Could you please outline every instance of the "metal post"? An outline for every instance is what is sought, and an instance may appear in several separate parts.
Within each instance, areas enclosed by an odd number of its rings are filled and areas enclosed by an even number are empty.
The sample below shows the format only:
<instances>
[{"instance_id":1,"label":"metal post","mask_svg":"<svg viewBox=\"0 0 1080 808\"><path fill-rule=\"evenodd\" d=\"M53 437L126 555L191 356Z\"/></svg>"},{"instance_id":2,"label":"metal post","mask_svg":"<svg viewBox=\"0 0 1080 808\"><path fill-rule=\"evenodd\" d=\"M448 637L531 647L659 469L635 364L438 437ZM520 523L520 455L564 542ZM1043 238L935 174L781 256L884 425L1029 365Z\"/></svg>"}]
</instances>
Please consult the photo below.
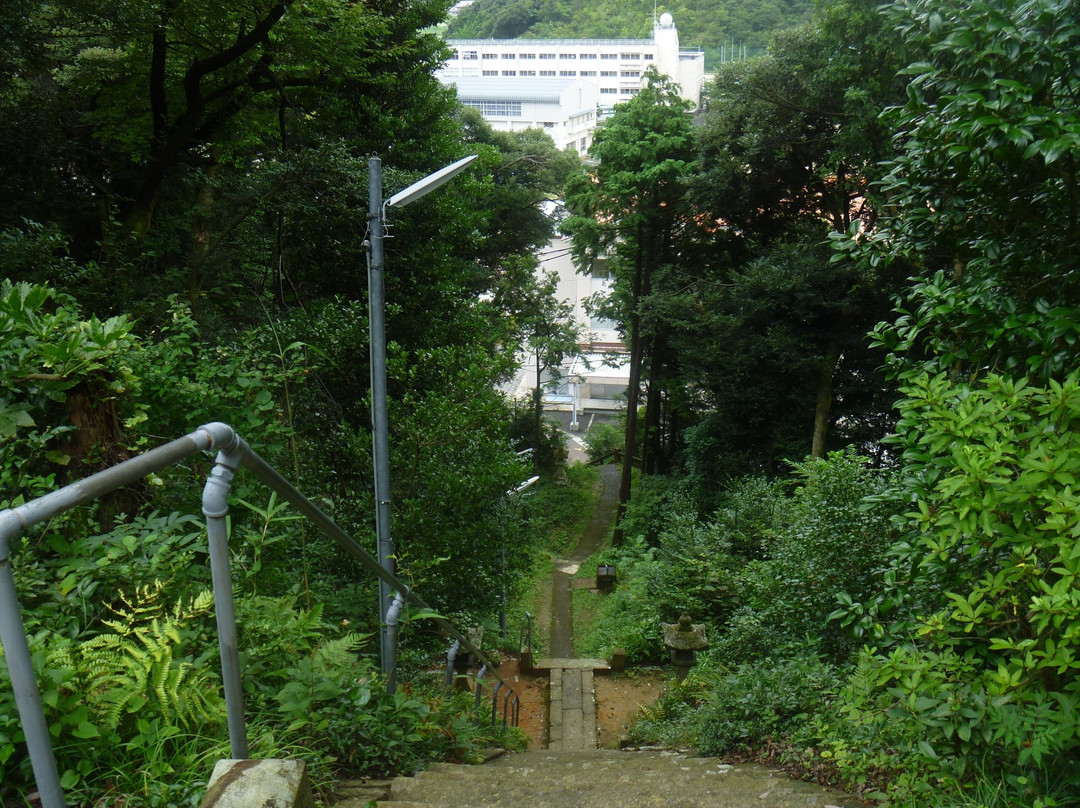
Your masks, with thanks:
<instances>
[{"instance_id":1,"label":"metal post","mask_svg":"<svg viewBox=\"0 0 1080 808\"><path fill-rule=\"evenodd\" d=\"M396 690L397 673L396 666L396 656L398 641L399 619L405 604L405 598L400 592L396 592L392 603L387 612L385 625L388 632L389 640L387 644L391 652L390 666L389 671L386 675L386 685L387 693L393 695Z\"/></svg>"},{"instance_id":2,"label":"metal post","mask_svg":"<svg viewBox=\"0 0 1080 808\"><path fill-rule=\"evenodd\" d=\"M215 608L231 755L233 759L247 759L249 753L245 726L243 692L239 658L237 630L233 597L226 517L228 510L227 496L243 453L241 447L230 451L220 451L204 488L203 499L203 512L206 519Z\"/></svg>"},{"instance_id":3,"label":"metal post","mask_svg":"<svg viewBox=\"0 0 1080 808\"><path fill-rule=\"evenodd\" d=\"M454 670L456 657L460 647L460 641L455 639L451 645L447 653L446 680L446 688L448 692L452 691L454 680Z\"/></svg>"},{"instance_id":4,"label":"metal post","mask_svg":"<svg viewBox=\"0 0 1080 808\"><path fill-rule=\"evenodd\" d=\"M64 808L65 804L33 667L19 605L9 555L9 542L0 534L0 641L3 647L37 787L44 808Z\"/></svg>"},{"instance_id":5,"label":"metal post","mask_svg":"<svg viewBox=\"0 0 1080 808\"><path fill-rule=\"evenodd\" d=\"M390 528L390 504L387 393L383 240L384 232L381 159L373 155L369 160L369 209L368 213L369 241L368 285L369 303L371 411L373 434L374 475L377 557L384 570L392 574L394 550ZM380 579L378 613L381 626L380 631L381 669L384 676L390 677L394 666L395 651L391 646L393 640L392 633L382 619L391 602L391 589L387 582Z\"/></svg>"}]
</instances>

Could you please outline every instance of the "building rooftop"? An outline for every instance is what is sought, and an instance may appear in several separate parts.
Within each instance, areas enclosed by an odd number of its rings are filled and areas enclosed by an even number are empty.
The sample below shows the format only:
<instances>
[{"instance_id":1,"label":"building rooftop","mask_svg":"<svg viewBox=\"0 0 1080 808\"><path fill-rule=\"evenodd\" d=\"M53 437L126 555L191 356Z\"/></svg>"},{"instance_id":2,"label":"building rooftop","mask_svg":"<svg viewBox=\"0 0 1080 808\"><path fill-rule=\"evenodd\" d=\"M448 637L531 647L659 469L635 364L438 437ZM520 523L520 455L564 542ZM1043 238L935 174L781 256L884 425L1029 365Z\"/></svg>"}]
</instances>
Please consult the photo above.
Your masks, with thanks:
<instances>
[{"instance_id":1,"label":"building rooftop","mask_svg":"<svg viewBox=\"0 0 1080 808\"><path fill-rule=\"evenodd\" d=\"M439 78L456 86L459 100L463 102L470 101L520 101L550 103L560 103L563 92L580 80L575 78L551 79L500 77L450 77Z\"/></svg>"},{"instance_id":2,"label":"building rooftop","mask_svg":"<svg viewBox=\"0 0 1080 808\"><path fill-rule=\"evenodd\" d=\"M653 39L533 39L526 38L507 39L446 39L448 45L501 45L521 47L540 46L576 46L580 45L591 46L651 46L655 43Z\"/></svg>"}]
</instances>

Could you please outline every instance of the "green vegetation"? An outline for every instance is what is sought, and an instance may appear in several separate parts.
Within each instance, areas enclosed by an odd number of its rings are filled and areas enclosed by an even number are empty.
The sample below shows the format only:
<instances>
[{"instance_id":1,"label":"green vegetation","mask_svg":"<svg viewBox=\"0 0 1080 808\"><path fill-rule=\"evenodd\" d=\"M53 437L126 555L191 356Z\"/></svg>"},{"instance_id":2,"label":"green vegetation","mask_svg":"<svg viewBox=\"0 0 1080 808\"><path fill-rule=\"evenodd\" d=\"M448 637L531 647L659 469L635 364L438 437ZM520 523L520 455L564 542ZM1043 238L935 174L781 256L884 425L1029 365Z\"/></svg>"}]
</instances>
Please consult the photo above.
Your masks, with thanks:
<instances>
[{"instance_id":1,"label":"green vegetation","mask_svg":"<svg viewBox=\"0 0 1080 808\"><path fill-rule=\"evenodd\" d=\"M451 187L394 213L387 274L393 522L398 569L436 609L464 625L494 625L503 582L520 604L538 559L574 534L592 493L592 470L572 470L572 486L504 495L532 473L548 474L561 446L559 430L495 392L526 342L547 364L574 347L532 253L552 235L538 203L565 190L577 260L604 258L616 284L595 314L617 320L633 360L625 429L596 430L588 439L594 457L619 452L624 464L616 545L601 557L617 565L620 586L598 604L579 649L604 657L618 644L637 662L662 662L661 625L686 612L707 626L711 649L635 730L638 737L696 743L704 752L771 753L895 805L1065 806L1079 801L1077 593L1080 257L1080 20L1074 3L826 0L800 26L774 36L767 54L721 68L698 126L659 77L601 126L587 167L538 132L496 133L437 85L439 3L257 2L248 9L101 1L0 6L0 129L8 146L0 163L0 506L19 504L213 420L225 420L362 541L373 545L364 231L368 154L383 153L386 189L398 189L469 152L480 157ZM85 804L191 805L224 740L202 525L195 513L208 460L199 457L31 531L12 547L12 563L66 789ZM323 781L338 771L409 771L432 757L471 758L481 743L517 744L518 736L474 728L463 705L421 673L441 644L418 616L404 625L410 690L388 697L372 662L377 595L353 563L249 478L239 475L230 527L253 748L260 754L303 754ZM0 687L0 800L18 800L34 787L9 687Z\"/></svg>"},{"instance_id":2,"label":"green vegetation","mask_svg":"<svg viewBox=\"0 0 1080 808\"><path fill-rule=\"evenodd\" d=\"M808 0L750 0L746 3L727 0L707 0L703 2L670 2L654 6L646 2L626 2L571 3L564 0L479 0L450 21L446 35L451 38L646 38L651 36L653 14L672 13L678 27L681 45L704 48L708 68L713 69L722 61L730 61L734 52L737 58L742 54L757 55L765 49L773 33L796 25L808 18L812 7Z\"/></svg>"},{"instance_id":3,"label":"green vegetation","mask_svg":"<svg viewBox=\"0 0 1080 808\"><path fill-rule=\"evenodd\" d=\"M619 568L619 588L601 604L584 640L589 653L604 655L617 645L642 662L663 658L660 625L686 612L707 626L711 646L684 684L671 690L633 729L637 740L696 744L704 753L775 756L895 806L1073 806L1080 798L1077 632L1076 422L1080 397L1075 330L1080 314L1075 272L1080 238L1075 163L1080 156L1077 54L1079 23L1073 4L896 2L881 10L856 0L822 4L808 26L776 36L766 57L722 69L690 160L672 178L691 198L674 229L686 236L666 259L679 283L614 313L629 334L637 322L672 338L661 352L645 342L641 421L660 433L634 428L625 455L642 457L642 473L621 519L624 541L603 557ZM633 236L663 244L672 226L645 221ZM636 100L617 108L609 133L642 116ZM668 474L648 464L650 441L674 458ZM616 249L610 260L625 272L648 263ZM657 160L635 170L661 177L672 165ZM717 226L697 236L702 220Z\"/></svg>"}]
</instances>

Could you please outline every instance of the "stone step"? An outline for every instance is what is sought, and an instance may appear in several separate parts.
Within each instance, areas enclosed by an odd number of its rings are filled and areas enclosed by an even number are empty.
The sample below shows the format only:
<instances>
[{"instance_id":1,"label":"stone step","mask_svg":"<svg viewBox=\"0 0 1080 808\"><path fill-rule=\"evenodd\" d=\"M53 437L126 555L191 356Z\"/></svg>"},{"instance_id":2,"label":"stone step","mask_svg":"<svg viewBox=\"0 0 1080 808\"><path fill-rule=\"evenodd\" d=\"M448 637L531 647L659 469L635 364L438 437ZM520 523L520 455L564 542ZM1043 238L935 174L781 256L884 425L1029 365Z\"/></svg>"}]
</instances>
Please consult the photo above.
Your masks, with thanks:
<instances>
[{"instance_id":1,"label":"stone step","mask_svg":"<svg viewBox=\"0 0 1080 808\"><path fill-rule=\"evenodd\" d=\"M698 758L676 753L595 750L575 753L529 752L508 755L482 766L437 764L414 777L393 780L389 799L378 804L384 808L464 808L468 806L511 808L534 805L546 808L646 808L653 805L675 808L823 808L856 808L861 802L838 792L793 780L781 773L758 766L729 765L712 758Z\"/></svg>"},{"instance_id":2,"label":"stone step","mask_svg":"<svg viewBox=\"0 0 1080 808\"><path fill-rule=\"evenodd\" d=\"M534 670L564 669L569 670L593 670L606 671L610 670L610 665L607 660L600 659L556 658L540 658L533 661L532 666Z\"/></svg>"}]
</instances>

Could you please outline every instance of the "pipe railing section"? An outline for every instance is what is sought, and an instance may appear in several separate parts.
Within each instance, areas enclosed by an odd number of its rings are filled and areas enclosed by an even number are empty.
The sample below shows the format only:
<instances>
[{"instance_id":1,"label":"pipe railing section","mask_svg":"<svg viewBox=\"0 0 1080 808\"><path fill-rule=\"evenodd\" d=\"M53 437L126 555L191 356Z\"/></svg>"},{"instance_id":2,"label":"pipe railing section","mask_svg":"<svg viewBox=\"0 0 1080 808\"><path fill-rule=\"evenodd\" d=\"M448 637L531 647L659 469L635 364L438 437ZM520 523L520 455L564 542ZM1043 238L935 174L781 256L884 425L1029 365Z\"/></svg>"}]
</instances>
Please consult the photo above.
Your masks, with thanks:
<instances>
[{"instance_id":1,"label":"pipe railing section","mask_svg":"<svg viewBox=\"0 0 1080 808\"><path fill-rule=\"evenodd\" d=\"M532 649L532 616L530 612L525 611L522 618L519 631L518 653L519 657L524 649Z\"/></svg>"},{"instance_id":2,"label":"pipe railing section","mask_svg":"<svg viewBox=\"0 0 1080 808\"><path fill-rule=\"evenodd\" d=\"M240 760L248 757L235 611L233 602L227 528L228 496L234 476L242 465L331 537L335 543L396 593L385 617L396 659L396 628L406 603L429 613L432 609L393 573L385 569L376 558L266 462L227 424L217 422L203 425L190 434L17 507L0 511L0 644L4 652L36 783L43 808L64 808L65 804L26 636L12 571L10 551L13 541L31 527L199 453L216 449L218 453L204 488L202 508L206 521L231 756ZM477 712L479 716L480 681L489 668L497 682L492 699L492 726L496 720L498 694L504 686L503 724L518 722L519 703L511 687L498 675L480 649L442 617L432 616L432 620L454 641L455 651L464 648L483 664L477 676ZM395 673L392 668L387 685L392 691Z\"/></svg>"}]
</instances>

